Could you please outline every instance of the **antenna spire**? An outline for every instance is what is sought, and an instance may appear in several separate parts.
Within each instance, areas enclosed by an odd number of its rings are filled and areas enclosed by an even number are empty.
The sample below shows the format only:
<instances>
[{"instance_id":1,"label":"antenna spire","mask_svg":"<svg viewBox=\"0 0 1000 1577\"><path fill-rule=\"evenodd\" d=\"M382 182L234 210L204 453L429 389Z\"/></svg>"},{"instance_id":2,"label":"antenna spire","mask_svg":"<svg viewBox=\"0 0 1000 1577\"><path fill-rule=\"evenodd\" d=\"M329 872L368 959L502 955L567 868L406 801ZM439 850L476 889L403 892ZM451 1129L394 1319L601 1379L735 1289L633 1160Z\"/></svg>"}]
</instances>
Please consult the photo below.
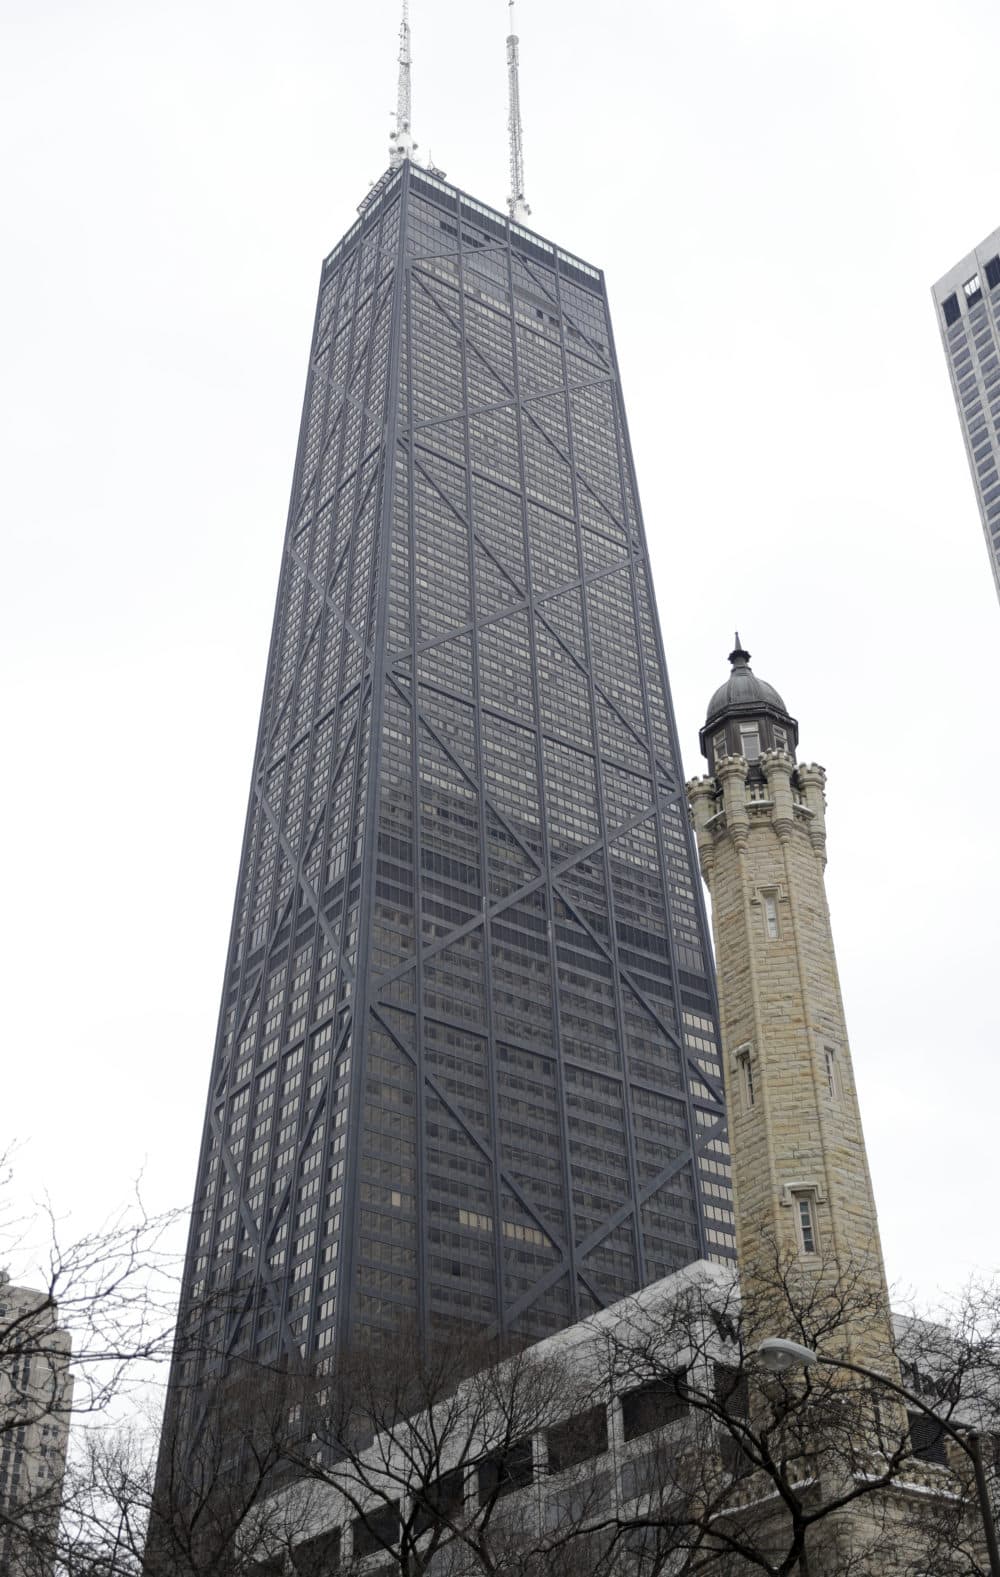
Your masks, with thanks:
<instances>
[{"instance_id":1,"label":"antenna spire","mask_svg":"<svg viewBox=\"0 0 1000 1577\"><path fill-rule=\"evenodd\" d=\"M518 37L515 29L514 0L508 0L509 16L509 34L507 38L507 53L509 96L508 130L511 191L507 204L511 220L522 220L530 215L531 210L524 198L523 139L520 109Z\"/></svg>"},{"instance_id":2,"label":"antenna spire","mask_svg":"<svg viewBox=\"0 0 1000 1577\"><path fill-rule=\"evenodd\" d=\"M417 145L412 136L411 121L411 60L408 0L403 0L399 40L399 66L395 128L390 137L390 167L396 169L411 157Z\"/></svg>"}]
</instances>

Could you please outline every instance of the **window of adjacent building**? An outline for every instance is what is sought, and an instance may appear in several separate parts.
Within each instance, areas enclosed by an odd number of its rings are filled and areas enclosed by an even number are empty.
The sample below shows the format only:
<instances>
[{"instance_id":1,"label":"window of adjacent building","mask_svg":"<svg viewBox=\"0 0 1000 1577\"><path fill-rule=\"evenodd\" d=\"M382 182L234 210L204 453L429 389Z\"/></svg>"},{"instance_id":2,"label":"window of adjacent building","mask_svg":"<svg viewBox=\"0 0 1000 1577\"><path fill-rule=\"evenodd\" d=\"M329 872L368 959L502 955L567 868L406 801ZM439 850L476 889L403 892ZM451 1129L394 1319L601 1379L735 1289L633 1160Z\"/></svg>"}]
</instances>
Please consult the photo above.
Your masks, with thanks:
<instances>
[{"instance_id":1,"label":"window of adjacent building","mask_svg":"<svg viewBox=\"0 0 1000 1577\"><path fill-rule=\"evenodd\" d=\"M462 1512L464 1501L465 1469L460 1467L439 1476L421 1491L415 1511L413 1526L414 1536L418 1536L429 1528L451 1519Z\"/></svg>"},{"instance_id":2,"label":"window of adjacent building","mask_svg":"<svg viewBox=\"0 0 1000 1577\"><path fill-rule=\"evenodd\" d=\"M383 1552L397 1543L400 1536L400 1519L398 1501L371 1509L365 1514L354 1519L352 1525L354 1556L359 1557L378 1552Z\"/></svg>"},{"instance_id":3,"label":"window of adjacent building","mask_svg":"<svg viewBox=\"0 0 1000 1577\"><path fill-rule=\"evenodd\" d=\"M713 1366L713 1377L715 1401L722 1417L736 1423L747 1419L749 1415L749 1392L746 1374L735 1366L716 1362ZM752 1471L752 1464L746 1455L737 1429L731 1430L722 1424L719 1431L720 1456L724 1469L738 1478Z\"/></svg>"},{"instance_id":4,"label":"window of adjacent building","mask_svg":"<svg viewBox=\"0 0 1000 1577\"><path fill-rule=\"evenodd\" d=\"M686 1397L685 1370L679 1370L669 1375L652 1380L625 1393L621 1398L624 1440L629 1441L687 1415L689 1405Z\"/></svg>"},{"instance_id":5,"label":"window of adjacent building","mask_svg":"<svg viewBox=\"0 0 1000 1577\"><path fill-rule=\"evenodd\" d=\"M817 1235L815 1217L815 1202L812 1194L804 1192L794 1196L800 1245L803 1254L811 1255L817 1252Z\"/></svg>"},{"instance_id":6,"label":"window of adjacent building","mask_svg":"<svg viewBox=\"0 0 1000 1577\"><path fill-rule=\"evenodd\" d=\"M713 1387L715 1400L720 1410L726 1417L743 1420L749 1416L749 1391L746 1373L742 1371L736 1366L718 1362L713 1364Z\"/></svg>"},{"instance_id":7,"label":"window of adjacent building","mask_svg":"<svg viewBox=\"0 0 1000 1577\"><path fill-rule=\"evenodd\" d=\"M608 1447L607 1420L605 1406L599 1405L578 1414L550 1428L547 1435L549 1471L555 1474L588 1459L604 1454Z\"/></svg>"},{"instance_id":8,"label":"window of adjacent building","mask_svg":"<svg viewBox=\"0 0 1000 1577\"><path fill-rule=\"evenodd\" d=\"M480 1503L484 1503L495 1495L501 1497L530 1484L533 1477L532 1443L530 1438L524 1438L511 1444L505 1451L488 1457L478 1464L478 1484Z\"/></svg>"},{"instance_id":9,"label":"window of adjacent building","mask_svg":"<svg viewBox=\"0 0 1000 1577\"><path fill-rule=\"evenodd\" d=\"M950 326L956 323L961 315L957 294L953 292L942 304L942 310L946 326Z\"/></svg>"},{"instance_id":10,"label":"window of adjacent building","mask_svg":"<svg viewBox=\"0 0 1000 1577\"><path fill-rule=\"evenodd\" d=\"M765 922L766 936L772 941L780 936L777 897L776 892L766 892L761 895Z\"/></svg>"},{"instance_id":11,"label":"window of adjacent building","mask_svg":"<svg viewBox=\"0 0 1000 1577\"><path fill-rule=\"evenodd\" d=\"M736 1054L737 1061L740 1069L745 1104L748 1109L755 1105L755 1096L754 1073L750 1046L740 1047Z\"/></svg>"},{"instance_id":12,"label":"window of adjacent building","mask_svg":"<svg viewBox=\"0 0 1000 1577\"><path fill-rule=\"evenodd\" d=\"M939 1425L933 1419L922 1413L908 1412L908 1419L911 1447L915 1456L921 1460L947 1467L946 1437Z\"/></svg>"},{"instance_id":13,"label":"window of adjacent building","mask_svg":"<svg viewBox=\"0 0 1000 1577\"><path fill-rule=\"evenodd\" d=\"M747 761L753 761L758 759L760 754L760 745L759 726L757 722L740 723L740 735L741 753Z\"/></svg>"},{"instance_id":14,"label":"window of adjacent building","mask_svg":"<svg viewBox=\"0 0 1000 1577\"><path fill-rule=\"evenodd\" d=\"M963 288L966 297L970 305L980 301L982 294L980 277L977 273L964 283Z\"/></svg>"},{"instance_id":15,"label":"window of adjacent building","mask_svg":"<svg viewBox=\"0 0 1000 1577\"><path fill-rule=\"evenodd\" d=\"M997 255L988 260L985 266L985 273L988 286L992 289L1000 284L1000 255Z\"/></svg>"},{"instance_id":16,"label":"window of adjacent building","mask_svg":"<svg viewBox=\"0 0 1000 1577\"><path fill-rule=\"evenodd\" d=\"M327 1573L337 1570L340 1560L341 1533L339 1529L334 1529L294 1545L292 1551L292 1566L299 1577L326 1577Z\"/></svg>"},{"instance_id":17,"label":"window of adjacent building","mask_svg":"<svg viewBox=\"0 0 1000 1577\"><path fill-rule=\"evenodd\" d=\"M836 1055L834 1048L827 1046L824 1050L825 1069L829 1095L835 1099L838 1093L838 1075Z\"/></svg>"}]
</instances>

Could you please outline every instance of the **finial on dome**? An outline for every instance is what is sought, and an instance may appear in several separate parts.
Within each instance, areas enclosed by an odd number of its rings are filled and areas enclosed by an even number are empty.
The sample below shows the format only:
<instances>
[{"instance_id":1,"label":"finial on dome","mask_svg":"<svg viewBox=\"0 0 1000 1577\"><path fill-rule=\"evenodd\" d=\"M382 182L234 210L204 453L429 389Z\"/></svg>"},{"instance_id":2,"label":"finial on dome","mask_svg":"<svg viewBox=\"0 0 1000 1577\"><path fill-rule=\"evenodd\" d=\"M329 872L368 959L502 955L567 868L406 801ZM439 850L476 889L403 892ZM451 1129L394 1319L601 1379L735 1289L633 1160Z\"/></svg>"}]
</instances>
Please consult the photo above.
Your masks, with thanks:
<instances>
[{"instance_id":1,"label":"finial on dome","mask_svg":"<svg viewBox=\"0 0 1000 1577\"><path fill-rule=\"evenodd\" d=\"M733 666L748 666L751 654L743 648L738 631L735 634L735 644L734 649L729 655L728 659Z\"/></svg>"}]
</instances>

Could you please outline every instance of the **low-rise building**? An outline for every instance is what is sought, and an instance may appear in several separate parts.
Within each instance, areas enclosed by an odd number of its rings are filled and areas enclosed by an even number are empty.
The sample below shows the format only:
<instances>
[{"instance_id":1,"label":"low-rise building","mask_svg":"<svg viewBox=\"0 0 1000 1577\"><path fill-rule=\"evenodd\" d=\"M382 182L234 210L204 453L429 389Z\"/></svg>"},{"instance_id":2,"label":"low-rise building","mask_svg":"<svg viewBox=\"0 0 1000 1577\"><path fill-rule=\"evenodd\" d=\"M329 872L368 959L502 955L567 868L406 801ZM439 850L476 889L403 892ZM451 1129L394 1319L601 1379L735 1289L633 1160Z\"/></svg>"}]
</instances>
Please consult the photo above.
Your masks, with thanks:
<instances>
[{"instance_id":1,"label":"low-rise building","mask_svg":"<svg viewBox=\"0 0 1000 1577\"><path fill-rule=\"evenodd\" d=\"M978 1547L973 1490L918 1408L908 1415L891 1373L873 1409L870 1381L827 1367L809 1376L771 1374L746 1342L757 1321L745 1315L731 1272L700 1261L632 1297L439 1393L427 1408L408 1414L407 1398L428 1390L426 1370L407 1387L408 1354L382 1354L291 1410L300 1435L294 1483L264 1501L241 1532L247 1567L259 1577L353 1573L382 1577L417 1571L429 1577L476 1577L491 1571L586 1577L658 1577L698 1570L711 1555L719 1574L748 1573L750 1552L781 1570L804 1526L801 1570L825 1577L850 1569L858 1574L951 1573ZM359 1430L380 1411L386 1426L363 1447L353 1445L342 1426L348 1415ZM917 1324L905 1327L908 1372L923 1352ZM924 1549L930 1564L912 1566Z\"/></svg>"}]
</instances>

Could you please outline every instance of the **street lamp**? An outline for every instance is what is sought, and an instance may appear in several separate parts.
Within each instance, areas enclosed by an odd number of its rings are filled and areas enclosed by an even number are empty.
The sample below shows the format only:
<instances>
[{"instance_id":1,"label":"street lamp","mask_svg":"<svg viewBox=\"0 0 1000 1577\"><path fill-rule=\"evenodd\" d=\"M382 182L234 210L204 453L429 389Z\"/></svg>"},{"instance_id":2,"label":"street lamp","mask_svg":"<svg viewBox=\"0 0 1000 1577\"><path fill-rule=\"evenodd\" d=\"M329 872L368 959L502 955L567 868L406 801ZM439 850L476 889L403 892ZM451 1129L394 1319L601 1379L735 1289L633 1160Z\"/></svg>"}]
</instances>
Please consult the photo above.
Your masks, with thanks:
<instances>
[{"instance_id":1,"label":"street lamp","mask_svg":"<svg viewBox=\"0 0 1000 1577\"><path fill-rule=\"evenodd\" d=\"M1000 1577L1000 1551L998 1547L995 1523L983 1466L978 1433L975 1429L961 1428L938 1414L917 1396L891 1377L861 1365L822 1354L793 1341L778 1337L767 1337L758 1345L758 1356L763 1366L772 1373L782 1374L796 1367L806 1369L817 1363L857 1373L884 1386L917 1408L928 1417L963 1450L972 1461L992 1577Z\"/></svg>"}]
</instances>

